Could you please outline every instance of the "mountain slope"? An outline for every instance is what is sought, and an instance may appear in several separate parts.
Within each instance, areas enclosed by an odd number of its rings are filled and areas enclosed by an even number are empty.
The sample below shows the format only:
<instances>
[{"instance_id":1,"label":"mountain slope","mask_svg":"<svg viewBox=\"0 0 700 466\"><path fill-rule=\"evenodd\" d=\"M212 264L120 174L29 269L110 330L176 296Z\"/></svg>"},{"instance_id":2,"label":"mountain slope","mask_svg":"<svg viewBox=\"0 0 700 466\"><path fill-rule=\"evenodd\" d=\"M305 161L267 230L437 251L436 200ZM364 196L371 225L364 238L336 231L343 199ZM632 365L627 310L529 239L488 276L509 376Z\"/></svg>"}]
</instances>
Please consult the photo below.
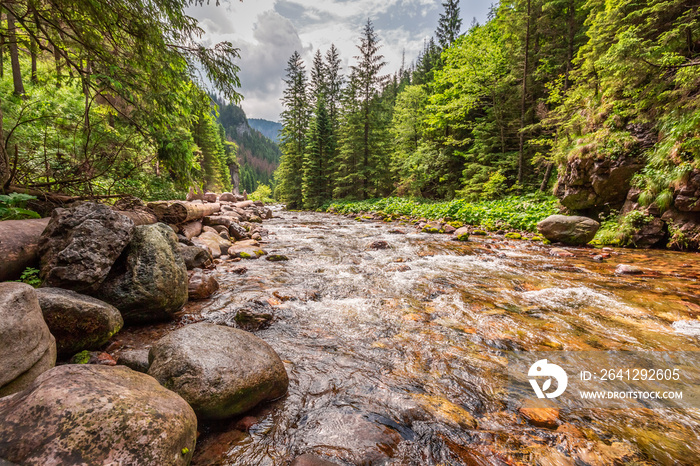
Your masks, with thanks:
<instances>
[{"instance_id":1,"label":"mountain slope","mask_svg":"<svg viewBox=\"0 0 700 466\"><path fill-rule=\"evenodd\" d=\"M227 140L234 141L238 146L238 161L240 165L239 173L240 179L240 191L253 192L259 184L273 185L273 174L279 164L281 153L277 144L257 130L251 127L244 111L236 105L217 102L219 106L218 122L223 126Z\"/></svg>"},{"instance_id":2,"label":"mountain slope","mask_svg":"<svg viewBox=\"0 0 700 466\"><path fill-rule=\"evenodd\" d=\"M283 126L281 123L271 121L263 119L256 119L252 118L248 119L249 125L254 129L258 130L265 136L274 142L279 143L279 132L282 130Z\"/></svg>"}]
</instances>

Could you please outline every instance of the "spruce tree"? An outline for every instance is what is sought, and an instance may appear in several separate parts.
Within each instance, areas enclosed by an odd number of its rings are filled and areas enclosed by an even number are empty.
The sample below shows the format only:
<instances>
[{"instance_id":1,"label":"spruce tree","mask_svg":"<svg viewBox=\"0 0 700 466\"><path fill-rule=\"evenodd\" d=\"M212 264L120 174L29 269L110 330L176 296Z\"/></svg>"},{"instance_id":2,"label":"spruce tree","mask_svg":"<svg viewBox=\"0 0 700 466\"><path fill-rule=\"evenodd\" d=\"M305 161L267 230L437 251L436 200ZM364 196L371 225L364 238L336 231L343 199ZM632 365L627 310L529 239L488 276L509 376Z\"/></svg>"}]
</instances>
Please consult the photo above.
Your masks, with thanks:
<instances>
[{"instance_id":1,"label":"spruce tree","mask_svg":"<svg viewBox=\"0 0 700 466\"><path fill-rule=\"evenodd\" d=\"M358 61L357 65L352 67L352 77L355 81L359 105L361 130L362 134L359 165L360 185L357 194L359 198L363 199L375 194L380 190L380 180L384 180L389 166L387 158L386 147L382 142L387 139L387 116L381 107L380 93L387 78L379 73L385 65L384 56L379 53L380 45L371 20L367 20L359 48L360 55L355 57Z\"/></svg>"},{"instance_id":2,"label":"spruce tree","mask_svg":"<svg viewBox=\"0 0 700 466\"><path fill-rule=\"evenodd\" d=\"M329 185L330 172L329 155L333 151L332 130L324 98L320 96L317 100L314 116L310 122L309 127L303 163L303 176L302 191L304 208L311 209L319 207L326 199L330 198Z\"/></svg>"},{"instance_id":3,"label":"spruce tree","mask_svg":"<svg viewBox=\"0 0 700 466\"><path fill-rule=\"evenodd\" d=\"M340 111L342 91L344 81L344 77L341 73L341 62L337 48L332 44L330 49L326 53L324 69L325 68L326 93L325 98L326 107L331 131L328 156L328 178L327 183L328 197L330 198L335 187L336 171L336 164L338 153L340 122Z\"/></svg>"},{"instance_id":4,"label":"spruce tree","mask_svg":"<svg viewBox=\"0 0 700 466\"><path fill-rule=\"evenodd\" d=\"M289 59L284 80L287 86L284 92L282 100L284 107L281 118L284 127L281 133L281 143L282 155L280 165L276 174L277 185L276 190L277 198L287 203L289 208L299 208L303 205L302 186L302 168L306 136L309 120L309 111L308 96L306 91L307 83L306 70L299 53L295 51Z\"/></svg>"},{"instance_id":5,"label":"spruce tree","mask_svg":"<svg viewBox=\"0 0 700 466\"><path fill-rule=\"evenodd\" d=\"M448 0L442 4L444 11L440 17L436 34L440 46L443 50L452 45L459 36L461 28L462 22L460 15L459 0Z\"/></svg>"}]
</instances>

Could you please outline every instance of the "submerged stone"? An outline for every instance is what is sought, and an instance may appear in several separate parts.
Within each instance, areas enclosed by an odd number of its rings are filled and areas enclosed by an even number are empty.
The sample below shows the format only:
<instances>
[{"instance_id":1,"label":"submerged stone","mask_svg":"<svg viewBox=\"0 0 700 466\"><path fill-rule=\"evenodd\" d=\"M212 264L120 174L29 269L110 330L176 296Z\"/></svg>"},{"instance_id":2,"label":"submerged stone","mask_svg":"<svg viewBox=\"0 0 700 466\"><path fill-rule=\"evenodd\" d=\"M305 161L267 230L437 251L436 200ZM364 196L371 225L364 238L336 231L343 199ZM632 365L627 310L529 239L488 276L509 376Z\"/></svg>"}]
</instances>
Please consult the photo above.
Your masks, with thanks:
<instances>
[{"instance_id":1,"label":"submerged stone","mask_svg":"<svg viewBox=\"0 0 700 466\"><path fill-rule=\"evenodd\" d=\"M167 335L153 345L149 354L150 367L148 373L157 379L161 384L182 396L202 419L225 419L242 413L262 402L280 397L286 393L289 381L284 365L274 350L261 339L245 331L208 323L197 323L179 329Z\"/></svg>"}]
</instances>

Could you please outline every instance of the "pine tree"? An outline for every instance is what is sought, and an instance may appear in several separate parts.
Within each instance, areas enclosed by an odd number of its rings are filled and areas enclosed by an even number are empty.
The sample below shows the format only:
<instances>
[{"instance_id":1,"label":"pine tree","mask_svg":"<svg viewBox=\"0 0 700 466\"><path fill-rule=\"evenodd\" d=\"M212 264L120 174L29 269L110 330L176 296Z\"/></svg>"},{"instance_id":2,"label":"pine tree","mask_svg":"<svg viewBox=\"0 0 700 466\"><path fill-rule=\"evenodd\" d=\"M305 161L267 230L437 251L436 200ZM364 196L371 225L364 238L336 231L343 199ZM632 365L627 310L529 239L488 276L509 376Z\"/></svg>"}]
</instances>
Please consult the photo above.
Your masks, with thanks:
<instances>
[{"instance_id":1,"label":"pine tree","mask_svg":"<svg viewBox=\"0 0 700 466\"><path fill-rule=\"evenodd\" d=\"M328 157L328 176L327 197L330 198L335 187L336 171L336 164L338 155L339 139L341 98L344 78L341 72L341 62L337 48L332 44L330 49L327 51L325 59L326 100L325 100L331 132L330 137Z\"/></svg>"},{"instance_id":2,"label":"pine tree","mask_svg":"<svg viewBox=\"0 0 700 466\"><path fill-rule=\"evenodd\" d=\"M295 51L289 60L284 81L287 86L283 95L282 102L285 108L281 115L281 119L284 126L281 135L282 158L275 176L277 181L276 194L277 198L287 203L289 208L300 208L303 203L302 188L303 160L307 130L309 121L309 111L306 70L299 53Z\"/></svg>"},{"instance_id":3,"label":"pine tree","mask_svg":"<svg viewBox=\"0 0 700 466\"><path fill-rule=\"evenodd\" d=\"M359 48L360 55L355 57L358 61L357 65L352 67L352 79L357 92L356 96L359 106L362 137L359 149L361 155L358 166L360 184L357 194L359 198L363 199L382 191L384 187L382 182L386 177L389 165L386 145L388 124L386 112L382 107L379 96L387 77L379 74L385 65L384 56L379 53L380 45L371 20L367 20Z\"/></svg>"},{"instance_id":4,"label":"pine tree","mask_svg":"<svg viewBox=\"0 0 700 466\"><path fill-rule=\"evenodd\" d=\"M459 0L447 0L447 2L442 4L444 11L440 17L436 35L441 49L443 50L452 45L459 36L461 28L462 22L460 15Z\"/></svg>"},{"instance_id":5,"label":"pine tree","mask_svg":"<svg viewBox=\"0 0 700 466\"><path fill-rule=\"evenodd\" d=\"M318 104L318 101L322 99L326 100L328 92L326 78L326 69L321 51L317 50L314 56L313 64L311 69L309 97L315 108Z\"/></svg>"},{"instance_id":6,"label":"pine tree","mask_svg":"<svg viewBox=\"0 0 700 466\"><path fill-rule=\"evenodd\" d=\"M330 198L329 184L330 174L330 155L333 150L332 129L324 98L320 97L317 102L313 117L309 125L306 147L303 164L303 176L302 191L304 208L311 209L319 207L325 200Z\"/></svg>"}]
</instances>

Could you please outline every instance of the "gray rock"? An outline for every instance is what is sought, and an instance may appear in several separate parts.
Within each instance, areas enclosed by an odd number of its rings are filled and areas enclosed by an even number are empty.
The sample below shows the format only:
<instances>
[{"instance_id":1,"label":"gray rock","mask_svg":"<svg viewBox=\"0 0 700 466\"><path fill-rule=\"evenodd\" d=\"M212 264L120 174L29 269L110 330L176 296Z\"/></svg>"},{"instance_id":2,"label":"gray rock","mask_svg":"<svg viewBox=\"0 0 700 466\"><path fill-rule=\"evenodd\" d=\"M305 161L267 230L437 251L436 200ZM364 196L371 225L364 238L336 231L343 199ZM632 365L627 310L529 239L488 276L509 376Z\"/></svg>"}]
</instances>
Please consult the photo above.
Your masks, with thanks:
<instances>
[{"instance_id":1,"label":"gray rock","mask_svg":"<svg viewBox=\"0 0 700 466\"><path fill-rule=\"evenodd\" d=\"M243 240L248 238L248 232L241 226L237 223L232 223L229 227L229 232L230 236L234 238L237 241Z\"/></svg>"},{"instance_id":2,"label":"gray rock","mask_svg":"<svg viewBox=\"0 0 700 466\"><path fill-rule=\"evenodd\" d=\"M658 218L652 218L638 228L630 235L629 242L635 246L635 247L647 249L656 246L662 246L668 235L667 232L667 226L665 222Z\"/></svg>"},{"instance_id":3,"label":"gray rock","mask_svg":"<svg viewBox=\"0 0 700 466\"><path fill-rule=\"evenodd\" d=\"M58 208L53 211L51 220L42 235L40 242L39 253L41 260L41 275L44 286L59 287L81 292L97 289L108 274L113 265L131 239L134 225L131 219L114 211L105 205L94 203L83 203L68 209Z\"/></svg>"},{"instance_id":4,"label":"gray rock","mask_svg":"<svg viewBox=\"0 0 700 466\"><path fill-rule=\"evenodd\" d=\"M219 196L219 201L224 202L236 202L237 200L236 196L234 194L227 192L223 193Z\"/></svg>"},{"instance_id":5,"label":"gray rock","mask_svg":"<svg viewBox=\"0 0 700 466\"><path fill-rule=\"evenodd\" d=\"M629 153L614 158L592 154L588 154L571 158L560 168L555 193L563 205L574 211L589 209L600 212L606 206L617 208L621 207L626 198L632 177L644 166L643 160L636 155L637 149L631 148Z\"/></svg>"},{"instance_id":6,"label":"gray rock","mask_svg":"<svg viewBox=\"0 0 700 466\"><path fill-rule=\"evenodd\" d=\"M560 242L572 245L581 245L586 244L593 239L600 226L598 222L587 217L577 216L551 215L537 224L538 231L547 239L553 242Z\"/></svg>"},{"instance_id":7,"label":"gray rock","mask_svg":"<svg viewBox=\"0 0 700 466\"><path fill-rule=\"evenodd\" d=\"M211 227L205 227L205 230L199 237L193 239L193 243L196 245L200 245L209 249L213 258L217 258L227 253L232 243L231 242L220 237L218 233L214 229L206 230Z\"/></svg>"},{"instance_id":8,"label":"gray rock","mask_svg":"<svg viewBox=\"0 0 700 466\"><path fill-rule=\"evenodd\" d=\"M158 224L139 226L134 229L133 239L96 294L97 297L117 307L120 311L126 323L142 323L170 319L187 301L187 270L183 259L180 254L175 235L167 225Z\"/></svg>"},{"instance_id":9,"label":"gray rock","mask_svg":"<svg viewBox=\"0 0 700 466\"><path fill-rule=\"evenodd\" d=\"M57 352L62 355L69 355L84 350L96 350L106 343L110 338L123 327L123 319L118 309L113 306L92 297L79 294L73 291L56 288L42 288L37 290L37 294L42 313L51 333L56 338Z\"/></svg>"},{"instance_id":10,"label":"gray rock","mask_svg":"<svg viewBox=\"0 0 700 466\"><path fill-rule=\"evenodd\" d=\"M181 395L202 419L224 419L243 413L261 402L277 398L285 394L288 386L288 378L283 363L273 349L261 339L244 331L208 323L196 323L176 330L155 343L150 352L149 359L151 365L148 372L167 388Z\"/></svg>"},{"instance_id":11,"label":"gray rock","mask_svg":"<svg viewBox=\"0 0 700 466\"><path fill-rule=\"evenodd\" d=\"M135 350L125 350L119 353L117 360L117 364L126 366L138 372L147 373L150 366L148 358L149 358L149 349L143 349L139 350L133 349Z\"/></svg>"},{"instance_id":12,"label":"gray rock","mask_svg":"<svg viewBox=\"0 0 700 466\"><path fill-rule=\"evenodd\" d=\"M176 394L160 386L153 378L121 366L110 367L91 365L63 365L45 372L24 391L0 401L0 457L16 463L34 465L67 464L188 465L195 447L197 422L195 414L186 402Z\"/></svg>"},{"instance_id":13,"label":"gray rock","mask_svg":"<svg viewBox=\"0 0 700 466\"><path fill-rule=\"evenodd\" d=\"M185 263L187 270L191 270L197 268L206 268L213 264L213 258L209 249L197 246L187 246L180 243L178 246L179 252Z\"/></svg>"},{"instance_id":14,"label":"gray rock","mask_svg":"<svg viewBox=\"0 0 700 466\"><path fill-rule=\"evenodd\" d=\"M43 318L35 290L27 284L10 282L2 282L0 288L0 398L22 390L43 372L53 367L56 361L56 342Z\"/></svg>"}]
</instances>

